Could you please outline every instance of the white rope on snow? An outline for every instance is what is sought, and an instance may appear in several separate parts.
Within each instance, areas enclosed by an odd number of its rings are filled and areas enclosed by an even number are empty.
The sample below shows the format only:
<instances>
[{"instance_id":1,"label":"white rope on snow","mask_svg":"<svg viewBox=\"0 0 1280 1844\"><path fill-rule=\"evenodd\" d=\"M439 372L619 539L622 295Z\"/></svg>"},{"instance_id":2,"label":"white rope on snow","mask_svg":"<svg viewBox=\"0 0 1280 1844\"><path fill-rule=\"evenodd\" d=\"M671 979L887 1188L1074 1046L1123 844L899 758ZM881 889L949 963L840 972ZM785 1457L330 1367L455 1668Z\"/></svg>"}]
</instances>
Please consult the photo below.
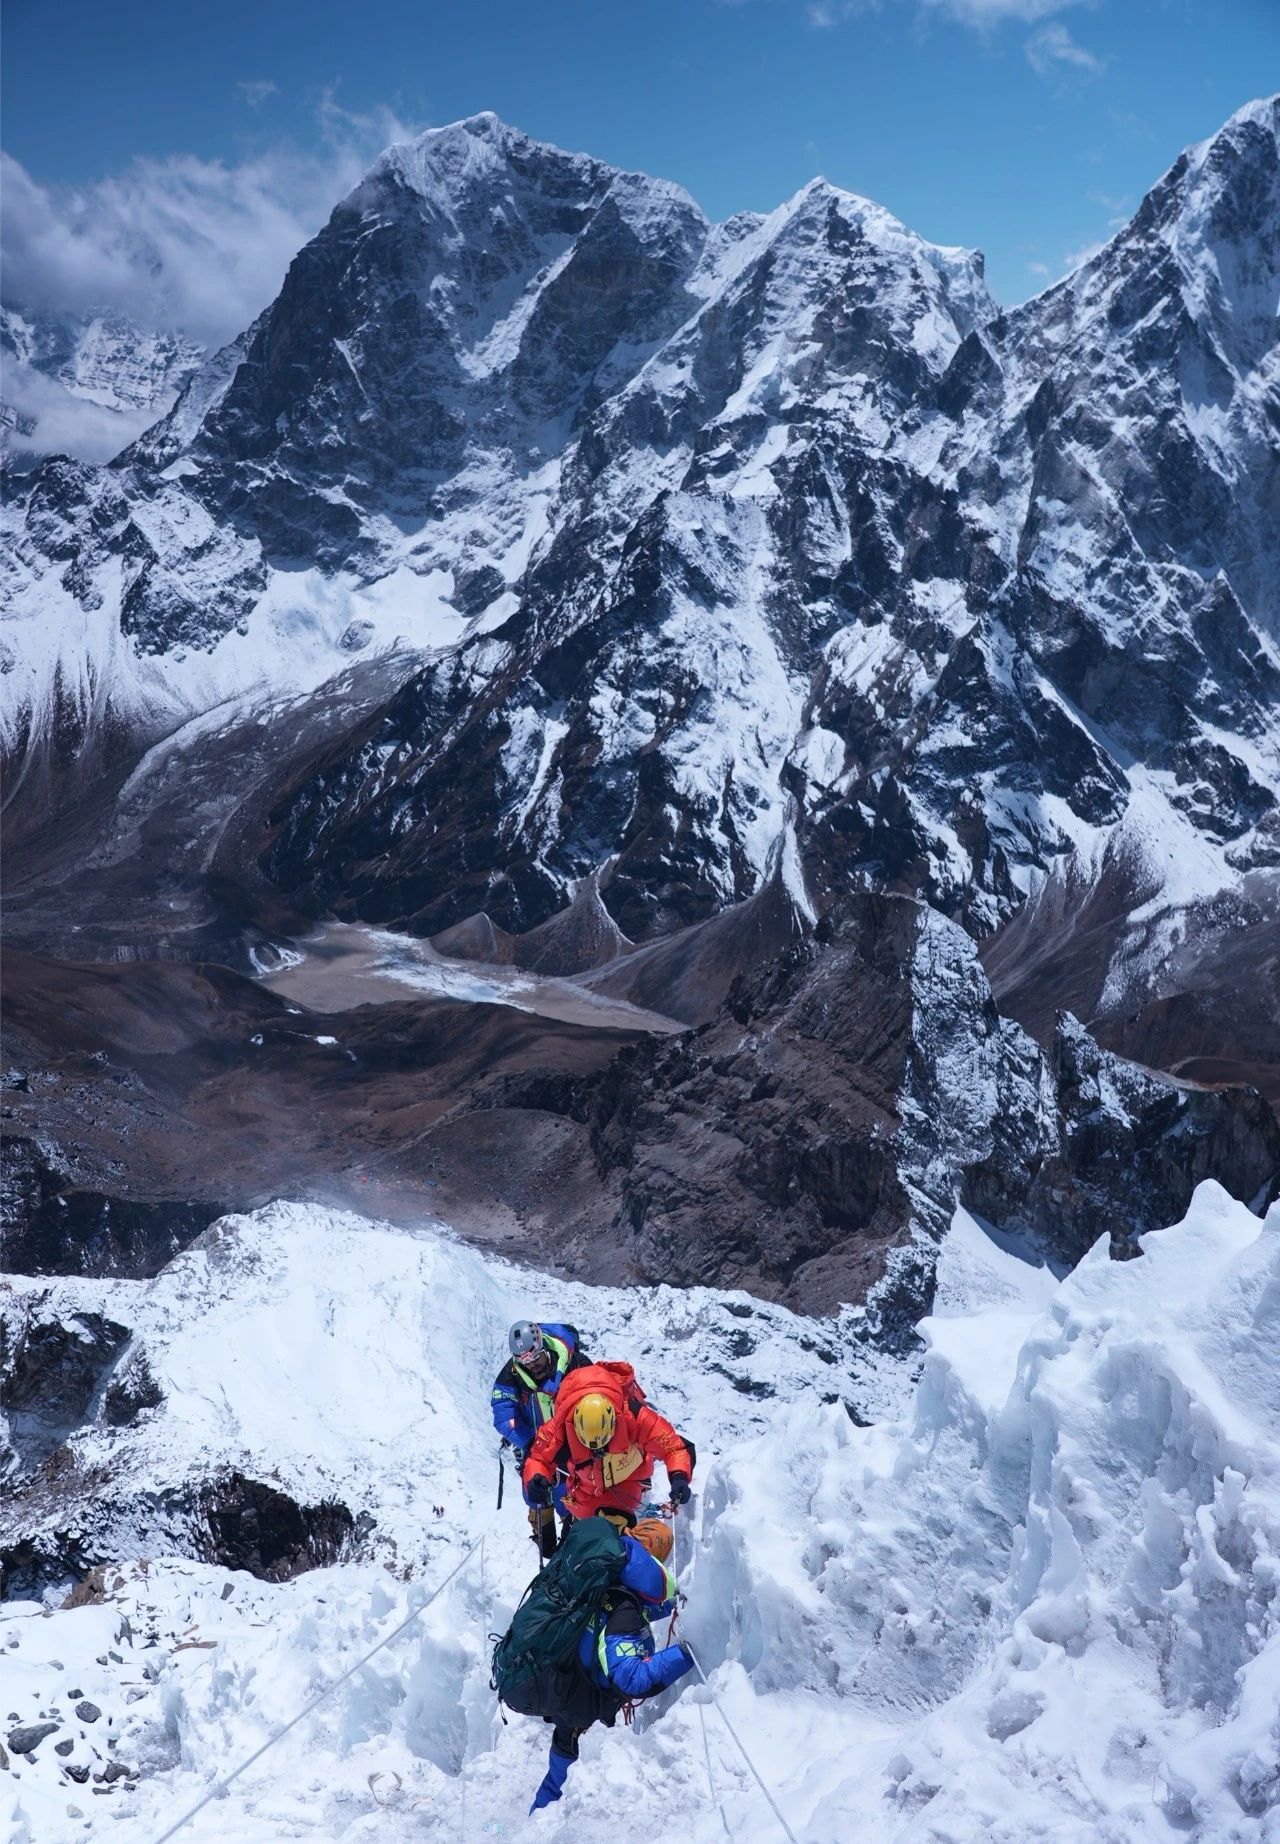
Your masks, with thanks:
<instances>
[{"instance_id":1,"label":"white rope on snow","mask_svg":"<svg viewBox=\"0 0 1280 1844\"><path fill-rule=\"evenodd\" d=\"M794 1833L749 1755L743 1743L709 1681L701 1663L691 1646L686 1639L683 1643L715 1707L744 1761L768 1803L790 1844L799 1844Z\"/></svg>"},{"instance_id":2,"label":"white rope on snow","mask_svg":"<svg viewBox=\"0 0 1280 1844\"><path fill-rule=\"evenodd\" d=\"M709 1788L713 1802L718 1810L725 1834L732 1842L732 1834L723 1805L718 1796L712 1771L705 1715L705 1705L699 1701L698 1707L704 1756Z\"/></svg>"},{"instance_id":3,"label":"white rope on snow","mask_svg":"<svg viewBox=\"0 0 1280 1844\"><path fill-rule=\"evenodd\" d=\"M463 1702L463 1755L460 1770L460 1844L465 1844L468 1837L467 1814L467 1777L470 1753L469 1715ZM487 1596L485 1572L485 1538L483 1535L479 1541L480 1559L479 1563L480 1591L483 1624L486 1631L490 1622L483 1616L487 1610Z\"/></svg>"},{"instance_id":4,"label":"white rope on snow","mask_svg":"<svg viewBox=\"0 0 1280 1844\"><path fill-rule=\"evenodd\" d=\"M390 1633L339 1677L317 1694L292 1718L278 1729L251 1755L222 1780L216 1782L203 1797L155 1840L153 1844L165 1844L206 1806L225 1793L232 1783L340 1687L366 1665L426 1610L483 1547L484 1537L476 1542L437 1588Z\"/></svg>"}]
</instances>

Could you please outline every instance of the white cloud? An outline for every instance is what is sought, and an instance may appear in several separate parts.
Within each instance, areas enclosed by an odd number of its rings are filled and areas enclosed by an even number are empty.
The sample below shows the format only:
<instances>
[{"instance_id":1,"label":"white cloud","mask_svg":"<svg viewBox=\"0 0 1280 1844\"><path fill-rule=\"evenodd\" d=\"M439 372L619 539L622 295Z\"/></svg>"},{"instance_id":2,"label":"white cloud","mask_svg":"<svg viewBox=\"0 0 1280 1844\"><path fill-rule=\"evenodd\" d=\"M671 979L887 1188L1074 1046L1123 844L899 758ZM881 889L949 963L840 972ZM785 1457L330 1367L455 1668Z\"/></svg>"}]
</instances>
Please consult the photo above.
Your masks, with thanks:
<instances>
[{"instance_id":1,"label":"white cloud","mask_svg":"<svg viewBox=\"0 0 1280 1844\"><path fill-rule=\"evenodd\" d=\"M1038 74L1045 75L1062 65L1095 73L1102 69L1102 61L1074 40L1066 26L1059 21L1053 21L1039 27L1030 37L1026 46L1026 56Z\"/></svg>"},{"instance_id":2,"label":"white cloud","mask_svg":"<svg viewBox=\"0 0 1280 1844\"><path fill-rule=\"evenodd\" d=\"M180 330L209 345L221 344L246 327L276 295L289 262L386 144L411 132L389 111L366 116L348 114L327 100L321 109L319 142L312 150L285 144L259 151L235 165L185 155L136 160L122 171L82 189L45 188L7 154L3 160L5 297L30 309L79 313L103 309L121 313L146 328Z\"/></svg>"},{"instance_id":3,"label":"white cloud","mask_svg":"<svg viewBox=\"0 0 1280 1844\"><path fill-rule=\"evenodd\" d=\"M278 92L278 85L271 79L252 79L239 81L237 88L245 102L255 108L259 106L272 95Z\"/></svg>"},{"instance_id":4,"label":"white cloud","mask_svg":"<svg viewBox=\"0 0 1280 1844\"><path fill-rule=\"evenodd\" d=\"M1068 275L1090 261L1106 247L1107 239L1100 239L1085 244L1065 254L1062 274Z\"/></svg>"},{"instance_id":5,"label":"white cloud","mask_svg":"<svg viewBox=\"0 0 1280 1844\"><path fill-rule=\"evenodd\" d=\"M1074 0L925 0L928 5L949 13L966 24L983 28L1009 21L1033 23L1064 10Z\"/></svg>"},{"instance_id":6,"label":"white cloud","mask_svg":"<svg viewBox=\"0 0 1280 1844\"><path fill-rule=\"evenodd\" d=\"M945 14L962 24L981 30L986 30L1008 23L1035 25L1088 0L916 0L921 10ZM830 30L853 15L878 9L883 0L806 0L805 14L811 29ZM1071 43L1071 51L1061 55L1073 62L1092 58L1090 54ZM722 0L722 4L742 4L744 0Z\"/></svg>"},{"instance_id":7,"label":"white cloud","mask_svg":"<svg viewBox=\"0 0 1280 1844\"><path fill-rule=\"evenodd\" d=\"M1028 265L1029 272L1040 278L1048 279L1052 273L1049 265L1041 261L1030 261Z\"/></svg>"},{"instance_id":8,"label":"white cloud","mask_svg":"<svg viewBox=\"0 0 1280 1844\"><path fill-rule=\"evenodd\" d=\"M21 419L22 432L9 435L8 444L15 453L24 457L60 453L93 463L106 463L165 413L172 403L172 394L146 409L108 407L72 393L64 384L13 361L4 370L4 405Z\"/></svg>"}]
</instances>

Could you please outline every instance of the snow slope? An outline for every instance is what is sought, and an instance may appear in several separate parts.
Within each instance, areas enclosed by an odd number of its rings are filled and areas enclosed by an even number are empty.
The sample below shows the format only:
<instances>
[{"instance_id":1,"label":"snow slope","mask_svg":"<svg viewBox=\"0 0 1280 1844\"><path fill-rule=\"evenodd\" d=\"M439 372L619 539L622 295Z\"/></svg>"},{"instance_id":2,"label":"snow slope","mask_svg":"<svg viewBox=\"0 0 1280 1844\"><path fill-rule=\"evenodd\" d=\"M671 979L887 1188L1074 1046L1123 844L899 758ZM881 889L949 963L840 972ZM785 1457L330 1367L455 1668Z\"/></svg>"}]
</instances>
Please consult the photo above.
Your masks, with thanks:
<instances>
[{"instance_id":1,"label":"snow slope","mask_svg":"<svg viewBox=\"0 0 1280 1844\"><path fill-rule=\"evenodd\" d=\"M1262 1224L1213 1185L1202 1186L1184 1223L1146 1240L1139 1260L1114 1265L1100 1246L1060 1285L961 1222L914 1404L902 1421L856 1428L837 1399L840 1365L825 1363L813 1326L734 1296L553 1288L429 1232L407 1237L347 1218L282 1206L219 1226L154 1284L53 1283L62 1304L106 1307L135 1325L168 1398L137 1430L74 1437L131 1474L233 1455L278 1459L281 1478L377 1504L383 1539L402 1538L410 1569L349 1562L275 1588L189 1560L124 1561L103 1604L50 1614L14 1604L0 1633L0 1704L28 1718L57 1705L78 1766L115 1754L142 1775L130 1792L62 1783L52 1736L0 1786L0 1811L23 1844L98 1835L143 1844L419 1603L484 1531L487 1546L428 1612L191 1825L186 1836L220 1841L509 1838L601 1840L642 1821L646 1838L767 1844L782 1833L702 1691L688 1686L626 1730L592 1732L560 1809L525 1820L546 1737L531 1723L499 1723L486 1687L486 1633L499 1628L529 1568L514 1505L496 1517L484 1395L505 1319L517 1310L564 1308L607 1349L632 1355L660 1401L695 1432L704 1453L698 1541L681 1525L686 1632L707 1663L715 1689L803 1844L1182 1840L1269 1844L1280 1834L1280 1387L1273 1352L1280 1295L1280 1211ZM72 1687L102 1711L97 1722L66 1721ZM771 1384L775 1399L739 1394L734 1378ZM18 1301L49 1283L15 1282Z\"/></svg>"}]
</instances>

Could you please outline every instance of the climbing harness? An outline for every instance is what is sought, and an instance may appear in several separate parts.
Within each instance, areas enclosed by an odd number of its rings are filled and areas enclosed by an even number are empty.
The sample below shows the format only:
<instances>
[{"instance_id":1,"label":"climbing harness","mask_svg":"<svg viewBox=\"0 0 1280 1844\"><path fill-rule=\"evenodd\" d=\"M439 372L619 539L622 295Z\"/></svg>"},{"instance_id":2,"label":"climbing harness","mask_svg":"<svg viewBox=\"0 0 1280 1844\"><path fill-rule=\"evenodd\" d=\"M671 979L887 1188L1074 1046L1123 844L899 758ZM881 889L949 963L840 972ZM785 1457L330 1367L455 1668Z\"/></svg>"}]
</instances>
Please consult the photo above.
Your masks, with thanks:
<instances>
[{"instance_id":1,"label":"climbing harness","mask_svg":"<svg viewBox=\"0 0 1280 1844\"><path fill-rule=\"evenodd\" d=\"M424 1613L478 1552L483 1553L485 1538L481 1536L430 1595L391 1632L338 1678L315 1696L292 1718L278 1729L251 1755L222 1780L217 1781L201 1799L155 1840L153 1844L165 1844L207 1805L225 1793L232 1783L339 1688L366 1665Z\"/></svg>"},{"instance_id":2,"label":"climbing harness","mask_svg":"<svg viewBox=\"0 0 1280 1844\"><path fill-rule=\"evenodd\" d=\"M795 1835L749 1755L743 1743L710 1683L701 1663L690 1643L686 1639L683 1644L716 1709L750 1772L767 1801L790 1844L799 1844Z\"/></svg>"}]
</instances>

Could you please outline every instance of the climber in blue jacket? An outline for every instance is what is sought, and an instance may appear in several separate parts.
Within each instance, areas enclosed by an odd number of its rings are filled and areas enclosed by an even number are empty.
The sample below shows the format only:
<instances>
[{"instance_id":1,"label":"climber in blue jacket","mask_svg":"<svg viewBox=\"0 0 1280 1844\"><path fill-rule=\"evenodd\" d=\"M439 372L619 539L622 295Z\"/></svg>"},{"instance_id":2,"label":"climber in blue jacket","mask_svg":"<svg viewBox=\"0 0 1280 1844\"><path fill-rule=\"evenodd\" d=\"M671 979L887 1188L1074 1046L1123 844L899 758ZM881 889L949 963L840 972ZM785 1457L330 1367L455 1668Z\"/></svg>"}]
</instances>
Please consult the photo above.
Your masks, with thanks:
<instances>
[{"instance_id":1,"label":"climber in blue jacket","mask_svg":"<svg viewBox=\"0 0 1280 1844\"><path fill-rule=\"evenodd\" d=\"M674 1543L670 1526L657 1519L646 1519L621 1534L627 1555L617 1587L610 1590L603 1607L582 1633L577 1650L578 1665L602 1691L612 1693L615 1708L656 1694L680 1680L692 1667L692 1658L686 1647L679 1643L657 1650L650 1622L671 1615L676 1605L676 1582L667 1564ZM530 1813L560 1799L567 1774L579 1753L580 1731L562 1722L554 1726L547 1771L530 1808Z\"/></svg>"},{"instance_id":2,"label":"climber in blue jacket","mask_svg":"<svg viewBox=\"0 0 1280 1844\"><path fill-rule=\"evenodd\" d=\"M494 1427L504 1444L513 1450L517 1466L521 1467L539 1429L554 1414L556 1391L568 1372L592 1362L582 1349L577 1329L570 1325L522 1320L512 1326L508 1338L510 1357L496 1377L491 1395L491 1409ZM563 1521L569 1515L564 1502L564 1484L557 1482L553 1489L551 1506L528 1509L533 1538L545 1560L557 1549L556 1512Z\"/></svg>"}]
</instances>

